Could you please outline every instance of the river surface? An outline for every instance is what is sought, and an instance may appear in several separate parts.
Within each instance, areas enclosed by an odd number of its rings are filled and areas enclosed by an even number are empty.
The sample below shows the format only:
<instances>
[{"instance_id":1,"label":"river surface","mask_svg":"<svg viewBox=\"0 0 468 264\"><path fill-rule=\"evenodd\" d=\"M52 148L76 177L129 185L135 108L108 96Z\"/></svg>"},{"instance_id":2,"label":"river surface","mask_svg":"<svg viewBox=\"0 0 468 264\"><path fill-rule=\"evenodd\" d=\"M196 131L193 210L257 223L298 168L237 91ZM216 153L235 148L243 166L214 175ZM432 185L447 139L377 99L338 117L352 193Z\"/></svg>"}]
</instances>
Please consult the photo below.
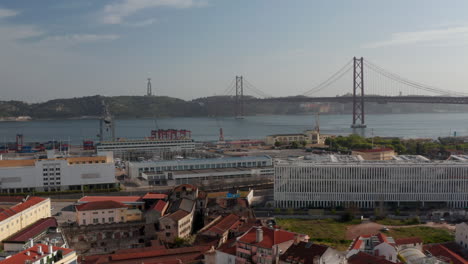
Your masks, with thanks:
<instances>
[{"instance_id":1,"label":"river surface","mask_svg":"<svg viewBox=\"0 0 468 264\"><path fill-rule=\"evenodd\" d=\"M208 141L217 140L219 135L219 128L223 128L226 140L243 139L264 139L266 135L285 133L299 133L307 129L312 129L315 125L315 115L292 115L248 116L243 119L236 119L232 117L212 118L207 117L199 118L171 118L145 119L122 119L116 120L116 136L124 138L138 138L150 136L150 131L155 128L166 129L172 128L177 129L188 129L192 131L192 137L197 141ZM452 135L456 132L457 136L468 136L468 113L421 113L413 114L366 115L367 128L354 130L350 128L352 115L320 115L320 128L322 133L329 134L346 135L352 133L356 133L366 136L380 136L410 138L434 138ZM26 142L40 142L52 140L70 140L72 144L80 144L83 139L97 140L99 128L99 120L38 120L25 122L0 122L0 142L14 142L16 134L23 134Z\"/></svg>"}]
</instances>

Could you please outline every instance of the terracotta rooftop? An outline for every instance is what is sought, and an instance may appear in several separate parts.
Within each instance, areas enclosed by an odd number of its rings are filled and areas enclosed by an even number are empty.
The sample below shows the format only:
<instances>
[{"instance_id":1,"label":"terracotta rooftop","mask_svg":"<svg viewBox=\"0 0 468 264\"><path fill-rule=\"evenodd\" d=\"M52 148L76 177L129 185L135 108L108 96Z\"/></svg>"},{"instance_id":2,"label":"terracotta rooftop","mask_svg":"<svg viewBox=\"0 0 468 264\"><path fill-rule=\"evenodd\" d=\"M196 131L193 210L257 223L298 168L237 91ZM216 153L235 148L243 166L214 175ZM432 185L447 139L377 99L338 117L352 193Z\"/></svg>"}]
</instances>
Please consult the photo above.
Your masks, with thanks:
<instances>
[{"instance_id":1,"label":"terracotta rooftop","mask_svg":"<svg viewBox=\"0 0 468 264\"><path fill-rule=\"evenodd\" d=\"M22 196L0 196L0 203L18 203L23 201L24 197Z\"/></svg>"},{"instance_id":2,"label":"terracotta rooftop","mask_svg":"<svg viewBox=\"0 0 468 264\"><path fill-rule=\"evenodd\" d=\"M150 210L154 210L159 212L164 213L163 210L166 208L167 202L163 201L164 200L160 200L150 208Z\"/></svg>"},{"instance_id":3,"label":"terracotta rooftop","mask_svg":"<svg viewBox=\"0 0 468 264\"><path fill-rule=\"evenodd\" d=\"M19 213L28 208L46 200L48 200L46 198L36 197L30 197L24 202L15 205L9 208L4 209L0 208L0 221L2 221L18 213Z\"/></svg>"},{"instance_id":4,"label":"terracotta rooftop","mask_svg":"<svg viewBox=\"0 0 468 264\"><path fill-rule=\"evenodd\" d=\"M407 237L409 238L405 238L395 239L395 244L399 245L416 244L422 244L423 242L421 238L417 237Z\"/></svg>"},{"instance_id":5,"label":"terracotta rooftop","mask_svg":"<svg viewBox=\"0 0 468 264\"><path fill-rule=\"evenodd\" d=\"M395 264L395 263L382 258L371 255L361 251L356 254L348 258L348 264ZM401 262L396 262L399 263Z\"/></svg>"},{"instance_id":6,"label":"terracotta rooftop","mask_svg":"<svg viewBox=\"0 0 468 264\"><path fill-rule=\"evenodd\" d=\"M273 246L287 241L294 240L296 234L288 231L277 229L272 229L265 227L252 227L249 231L240 237L238 241L249 244L264 248L272 248ZM256 233L257 228L261 228L263 232L263 238L261 242L256 242Z\"/></svg>"},{"instance_id":7,"label":"terracotta rooftop","mask_svg":"<svg viewBox=\"0 0 468 264\"><path fill-rule=\"evenodd\" d=\"M94 202L99 201L114 201L122 203L143 203L140 196L86 196L78 200L78 203Z\"/></svg>"},{"instance_id":8,"label":"terracotta rooftop","mask_svg":"<svg viewBox=\"0 0 468 264\"><path fill-rule=\"evenodd\" d=\"M49 218L44 218L39 220L25 228L14 234L2 242L25 242L29 240L31 238L33 238L37 236L51 227L57 227L58 225L56 219L53 217L47 217Z\"/></svg>"},{"instance_id":9,"label":"terracotta rooftop","mask_svg":"<svg viewBox=\"0 0 468 264\"><path fill-rule=\"evenodd\" d=\"M112 201L98 201L94 202L90 202L82 204L76 206L76 210L79 211L87 211L96 210L111 209L122 208L126 208L126 205L120 202Z\"/></svg>"},{"instance_id":10,"label":"terracotta rooftop","mask_svg":"<svg viewBox=\"0 0 468 264\"><path fill-rule=\"evenodd\" d=\"M145 194L141 199L145 200L148 199L152 199L156 200L158 199L162 200L167 198L167 195L166 194L156 193L149 192Z\"/></svg>"},{"instance_id":11,"label":"terracotta rooftop","mask_svg":"<svg viewBox=\"0 0 468 264\"><path fill-rule=\"evenodd\" d=\"M171 214L165 216L165 217L173 219L174 221L178 221L188 215L189 215L189 213L183 210L179 210Z\"/></svg>"},{"instance_id":12,"label":"terracotta rooftop","mask_svg":"<svg viewBox=\"0 0 468 264\"><path fill-rule=\"evenodd\" d=\"M184 184L176 186L173 190L174 192L177 191L185 191L183 190L189 191L193 191L197 190L197 187L195 185L187 184Z\"/></svg>"},{"instance_id":13,"label":"terracotta rooftop","mask_svg":"<svg viewBox=\"0 0 468 264\"><path fill-rule=\"evenodd\" d=\"M445 258L450 260L452 264L468 264L468 260L466 260L461 256L451 250L445 246L441 244L438 244L434 245L425 245L424 247L424 251L428 251L429 252L434 256L440 258Z\"/></svg>"},{"instance_id":14,"label":"terracotta rooftop","mask_svg":"<svg viewBox=\"0 0 468 264\"><path fill-rule=\"evenodd\" d=\"M314 258L317 256L321 257L325 252L328 248L328 246L317 244L310 242L299 242L298 244L294 244L290 247L287 250L284 254L280 256L280 260L287 262L291 262L296 261L297 263L308 264L314 264Z\"/></svg>"},{"instance_id":15,"label":"terracotta rooftop","mask_svg":"<svg viewBox=\"0 0 468 264\"><path fill-rule=\"evenodd\" d=\"M218 234L218 235L222 235L227 231L231 229L233 229L240 225L240 217L236 215L232 214L227 215L229 216L224 217L214 225L207 230L208 232L212 232Z\"/></svg>"},{"instance_id":16,"label":"terracotta rooftop","mask_svg":"<svg viewBox=\"0 0 468 264\"><path fill-rule=\"evenodd\" d=\"M50 254L49 250L47 245L41 244L37 244L32 247L28 249L22 251L4 260L0 261L1 264L22 264L29 260L33 262L35 262L45 257ZM62 251L62 255L65 256L74 251L73 250L68 248L66 248L54 247L56 246L52 247L53 251L61 250ZM42 251L44 254L42 255L38 253L38 247L41 247Z\"/></svg>"}]
</instances>

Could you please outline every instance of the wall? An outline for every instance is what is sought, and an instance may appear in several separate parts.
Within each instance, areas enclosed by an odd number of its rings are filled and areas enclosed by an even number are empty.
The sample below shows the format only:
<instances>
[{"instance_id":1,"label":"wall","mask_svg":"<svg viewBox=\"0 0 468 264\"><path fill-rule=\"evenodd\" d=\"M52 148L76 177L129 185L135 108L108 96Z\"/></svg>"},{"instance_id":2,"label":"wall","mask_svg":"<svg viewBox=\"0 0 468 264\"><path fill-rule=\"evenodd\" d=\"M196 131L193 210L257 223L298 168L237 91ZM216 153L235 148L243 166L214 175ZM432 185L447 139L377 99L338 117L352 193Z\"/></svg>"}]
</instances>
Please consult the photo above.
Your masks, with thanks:
<instances>
[{"instance_id":1,"label":"wall","mask_svg":"<svg viewBox=\"0 0 468 264\"><path fill-rule=\"evenodd\" d=\"M122 222L126 222L126 218L127 208L111 208L113 209L98 210L80 211L76 211L76 216L78 225L86 225L116 223ZM93 219L98 219L98 223L94 223ZM112 217L114 219L112 222L108 219Z\"/></svg>"},{"instance_id":2,"label":"wall","mask_svg":"<svg viewBox=\"0 0 468 264\"><path fill-rule=\"evenodd\" d=\"M49 198L43 201L22 211L22 212L16 214L6 219L0 223L0 241L1 241L14 234L20 230L32 224L38 220L44 218L51 216L51 203Z\"/></svg>"},{"instance_id":3,"label":"wall","mask_svg":"<svg viewBox=\"0 0 468 264\"><path fill-rule=\"evenodd\" d=\"M455 242L461 246L466 249L468 249L468 224L466 223L461 223L456 225L455 238Z\"/></svg>"}]
</instances>

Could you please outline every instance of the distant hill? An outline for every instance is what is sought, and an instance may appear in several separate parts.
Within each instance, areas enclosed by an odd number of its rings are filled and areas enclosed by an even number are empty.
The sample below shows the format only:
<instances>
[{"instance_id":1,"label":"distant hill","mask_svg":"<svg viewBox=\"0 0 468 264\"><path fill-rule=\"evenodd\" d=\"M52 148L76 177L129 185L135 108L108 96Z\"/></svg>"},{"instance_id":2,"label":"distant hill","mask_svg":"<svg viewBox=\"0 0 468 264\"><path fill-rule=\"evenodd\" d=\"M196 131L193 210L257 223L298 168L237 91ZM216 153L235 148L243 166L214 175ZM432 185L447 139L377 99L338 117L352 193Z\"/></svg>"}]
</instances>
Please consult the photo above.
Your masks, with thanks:
<instances>
[{"instance_id":1,"label":"distant hill","mask_svg":"<svg viewBox=\"0 0 468 264\"><path fill-rule=\"evenodd\" d=\"M231 96L216 96L200 98L189 101L165 96L116 96L112 97L96 96L64 99L56 99L45 102L29 104L21 101L0 101L0 118L16 116L30 116L34 119L58 119L81 118L91 118L101 116L103 110L102 101L106 102L112 115L118 118L170 117L233 116L235 99ZM368 113L405 113L436 112L468 112L468 106L462 105L405 104L375 104L367 103L366 108ZM302 108L298 103L280 103L276 102L264 103L252 103L246 102L244 108L247 115L268 115L299 114L317 111L317 108ZM351 104L337 104L329 104L329 113L346 114L352 111Z\"/></svg>"}]
</instances>

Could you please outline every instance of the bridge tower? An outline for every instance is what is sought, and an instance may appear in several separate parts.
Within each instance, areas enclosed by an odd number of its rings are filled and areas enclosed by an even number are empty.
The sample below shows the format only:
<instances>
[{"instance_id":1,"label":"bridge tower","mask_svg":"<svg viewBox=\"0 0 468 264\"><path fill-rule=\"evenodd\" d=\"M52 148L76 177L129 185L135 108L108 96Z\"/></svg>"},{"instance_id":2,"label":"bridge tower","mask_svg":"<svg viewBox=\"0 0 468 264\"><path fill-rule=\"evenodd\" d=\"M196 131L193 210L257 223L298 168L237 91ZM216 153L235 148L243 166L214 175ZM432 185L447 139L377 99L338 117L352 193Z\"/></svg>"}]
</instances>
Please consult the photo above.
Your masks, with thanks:
<instances>
[{"instance_id":1,"label":"bridge tower","mask_svg":"<svg viewBox=\"0 0 468 264\"><path fill-rule=\"evenodd\" d=\"M243 88L243 76L236 76L236 81L235 79L236 85L235 83L236 87L235 108L235 118L238 119L243 119L244 117L244 107Z\"/></svg>"},{"instance_id":2,"label":"bridge tower","mask_svg":"<svg viewBox=\"0 0 468 264\"><path fill-rule=\"evenodd\" d=\"M364 101L364 69L363 64L364 62L363 57L359 58L354 57L353 60L353 122L350 128L366 128L365 122Z\"/></svg>"},{"instance_id":3,"label":"bridge tower","mask_svg":"<svg viewBox=\"0 0 468 264\"><path fill-rule=\"evenodd\" d=\"M151 78L146 79L148 80L147 85L147 96L152 96L152 89L151 82Z\"/></svg>"}]
</instances>

